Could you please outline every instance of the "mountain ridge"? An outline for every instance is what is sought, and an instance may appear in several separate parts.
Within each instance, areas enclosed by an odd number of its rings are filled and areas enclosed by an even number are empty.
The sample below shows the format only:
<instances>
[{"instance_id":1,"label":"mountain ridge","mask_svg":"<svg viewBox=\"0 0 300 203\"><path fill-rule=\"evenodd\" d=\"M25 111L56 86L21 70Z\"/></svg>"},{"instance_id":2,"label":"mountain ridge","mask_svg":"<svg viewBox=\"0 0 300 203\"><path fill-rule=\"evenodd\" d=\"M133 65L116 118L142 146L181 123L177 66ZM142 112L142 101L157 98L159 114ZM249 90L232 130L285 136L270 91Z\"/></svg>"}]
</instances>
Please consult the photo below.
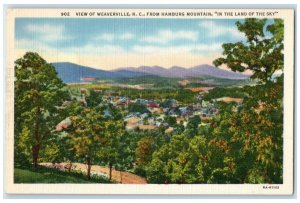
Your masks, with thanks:
<instances>
[{"instance_id":1,"label":"mountain ridge","mask_svg":"<svg viewBox=\"0 0 300 203\"><path fill-rule=\"evenodd\" d=\"M163 77L171 77L182 78L193 77L210 76L219 78L236 79L245 79L249 78L249 75L234 72L221 69L207 64L203 64L195 66L188 68L177 66L173 66L169 68L165 68L160 66L150 66L128 67L124 67L111 70L106 70L93 68L88 66L84 66L73 63L67 62L54 62L56 63L51 63L55 68L58 73L58 76L66 83L74 83L83 82L81 78L90 77L101 79L106 79L135 77L151 75Z\"/></svg>"},{"instance_id":2,"label":"mountain ridge","mask_svg":"<svg viewBox=\"0 0 300 203\"><path fill-rule=\"evenodd\" d=\"M222 78L235 79L246 79L250 77L249 75L244 74L231 71L222 69L206 64L203 64L195 66L189 68L185 68L180 66L173 66L169 68L165 68L160 66L140 66L136 68L132 67L127 68L125 67L112 70L116 72L123 70L129 70L131 71L147 73L159 76L170 77L191 77L206 76L210 76Z\"/></svg>"}]
</instances>

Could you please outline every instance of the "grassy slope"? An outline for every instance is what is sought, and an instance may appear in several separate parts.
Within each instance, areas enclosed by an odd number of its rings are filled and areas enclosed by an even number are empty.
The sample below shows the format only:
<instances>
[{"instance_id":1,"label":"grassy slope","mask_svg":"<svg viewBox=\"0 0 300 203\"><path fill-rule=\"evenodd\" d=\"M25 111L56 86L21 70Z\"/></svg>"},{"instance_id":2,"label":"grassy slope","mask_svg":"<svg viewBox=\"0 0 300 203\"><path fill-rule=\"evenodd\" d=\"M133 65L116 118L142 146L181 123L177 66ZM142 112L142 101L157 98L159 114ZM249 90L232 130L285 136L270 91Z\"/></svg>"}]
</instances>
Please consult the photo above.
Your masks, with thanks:
<instances>
[{"instance_id":1,"label":"grassy slope","mask_svg":"<svg viewBox=\"0 0 300 203\"><path fill-rule=\"evenodd\" d=\"M84 176L80 174L64 172L51 169L40 169L40 168L35 171L31 169L18 168L14 168L14 182L17 183L106 183L109 181L107 180L101 179L97 178L97 179L93 178L89 180Z\"/></svg>"}]
</instances>

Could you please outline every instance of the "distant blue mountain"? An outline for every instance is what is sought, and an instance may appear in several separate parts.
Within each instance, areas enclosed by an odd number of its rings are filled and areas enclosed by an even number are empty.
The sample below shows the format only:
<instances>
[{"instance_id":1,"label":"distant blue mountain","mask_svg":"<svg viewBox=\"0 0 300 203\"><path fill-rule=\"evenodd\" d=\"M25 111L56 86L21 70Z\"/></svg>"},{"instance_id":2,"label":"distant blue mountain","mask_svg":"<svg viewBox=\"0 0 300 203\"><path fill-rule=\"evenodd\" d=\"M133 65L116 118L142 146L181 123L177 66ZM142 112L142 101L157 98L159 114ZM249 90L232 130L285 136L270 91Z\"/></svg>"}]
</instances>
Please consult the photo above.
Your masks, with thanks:
<instances>
[{"instance_id":1,"label":"distant blue mountain","mask_svg":"<svg viewBox=\"0 0 300 203\"><path fill-rule=\"evenodd\" d=\"M219 78L238 79L245 79L249 78L249 75L245 75L243 74L225 70L221 69L205 64L189 68L174 66L168 69L163 67L157 66L143 66L136 68L132 67L128 67L116 69L111 71L107 71L93 68L72 63L66 62L60 62L56 63L52 63L58 73L58 76L66 83L76 83L83 82L82 79L83 78L91 77L99 79L107 79L133 77L137 77L141 76L152 75L164 77L175 77L179 78L194 77L210 76Z\"/></svg>"},{"instance_id":2,"label":"distant blue mountain","mask_svg":"<svg viewBox=\"0 0 300 203\"><path fill-rule=\"evenodd\" d=\"M194 76L203 75L212 76L220 78L235 79L247 79L251 76L236 72L230 71L221 69L207 64L202 64L204 65L200 65L190 68L189 70L189 74L185 75L188 76Z\"/></svg>"},{"instance_id":3,"label":"distant blue mountain","mask_svg":"<svg viewBox=\"0 0 300 203\"><path fill-rule=\"evenodd\" d=\"M196 66L190 68L186 68L177 66L174 66L170 68L165 68L158 66L141 66L137 68L131 68L133 67L125 68L121 68L117 69L118 71L123 70L127 70L133 72L137 72L147 74L155 75L163 77L175 77L180 78L193 77L197 77L210 76L218 78L237 79L248 79L250 75L247 75L240 73L222 69L210 65L204 64Z\"/></svg>"},{"instance_id":4,"label":"distant blue mountain","mask_svg":"<svg viewBox=\"0 0 300 203\"><path fill-rule=\"evenodd\" d=\"M121 77L134 77L146 75L143 73L135 72L124 70L117 71L115 72L102 70L76 64L67 62L58 62L56 63L52 63L52 64L55 68L57 72L59 77L66 83L77 83L82 82L82 78L88 77L92 77L100 79L120 78Z\"/></svg>"}]
</instances>

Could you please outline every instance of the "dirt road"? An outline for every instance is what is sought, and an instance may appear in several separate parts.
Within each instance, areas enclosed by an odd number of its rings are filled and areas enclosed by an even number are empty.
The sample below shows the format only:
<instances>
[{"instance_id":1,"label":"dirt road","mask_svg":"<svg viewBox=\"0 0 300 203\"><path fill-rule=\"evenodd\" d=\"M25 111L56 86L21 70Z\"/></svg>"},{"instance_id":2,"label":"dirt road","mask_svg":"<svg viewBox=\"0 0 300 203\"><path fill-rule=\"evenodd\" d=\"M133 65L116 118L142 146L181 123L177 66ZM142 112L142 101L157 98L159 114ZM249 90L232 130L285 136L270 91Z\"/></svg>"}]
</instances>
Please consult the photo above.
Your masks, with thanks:
<instances>
[{"instance_id":1,"label":"dirt road","mask_svg":"<svg viewBox=\"0 0 300 203\"><path fill-rule=\"evenodd\" d=\"M113 169L112 172L112 180L124 184L147 184L146 179L144 178L131 173L122 171L118 171ZM91 174L94 174L103 175L107 177L109 176L109 168L96 165L92 165L91 172ZM72 169L74 166L74 170L79 170L85 173L87 172L87 167L85 164L79 163L72 163ZM68 164L66 163L55 164L56 169L57 168L64 169L64 167ZM49 167L54 167L54 165L51 163L41 163L40 165L46 166Z\"/></svg>"}]
</instances>

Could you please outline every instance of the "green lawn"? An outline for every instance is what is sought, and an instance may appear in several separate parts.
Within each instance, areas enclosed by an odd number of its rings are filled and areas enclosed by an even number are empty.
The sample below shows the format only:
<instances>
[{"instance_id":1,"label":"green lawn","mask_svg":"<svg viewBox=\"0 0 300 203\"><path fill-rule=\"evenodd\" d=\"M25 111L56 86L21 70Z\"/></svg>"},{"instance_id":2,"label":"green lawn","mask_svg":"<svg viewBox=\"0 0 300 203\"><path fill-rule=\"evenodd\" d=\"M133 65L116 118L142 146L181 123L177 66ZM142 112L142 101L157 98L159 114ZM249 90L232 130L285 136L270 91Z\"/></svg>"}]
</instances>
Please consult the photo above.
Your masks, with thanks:
<instances>
[{"instance_id":1,"label":"green lawn","mask_svg":"<svg viewBox=\"0 0 300 203\"><path fill-rule=\"evenodd\" d=\"M66 172L60 171L53 169L43 168L41 167L35 170L33 169L23 168L15 168L14 171L14 182L17 183L108 183L110 182L106 179L102 177L92 177L89 181L87 178L84 174L79 173L75 172Z\"/></svg>"}]
</instances>

